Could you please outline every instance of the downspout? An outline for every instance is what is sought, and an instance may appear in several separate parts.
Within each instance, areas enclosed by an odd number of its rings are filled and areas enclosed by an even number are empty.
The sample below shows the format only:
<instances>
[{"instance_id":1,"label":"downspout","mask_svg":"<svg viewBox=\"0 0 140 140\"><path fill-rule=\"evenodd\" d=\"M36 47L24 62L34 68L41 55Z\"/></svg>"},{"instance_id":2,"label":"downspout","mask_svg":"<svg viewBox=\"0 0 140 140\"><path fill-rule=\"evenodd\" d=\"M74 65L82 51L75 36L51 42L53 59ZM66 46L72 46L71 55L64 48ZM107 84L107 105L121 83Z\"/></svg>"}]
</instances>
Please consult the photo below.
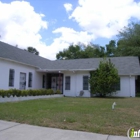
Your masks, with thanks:
<instances>
[{"instance_id":1,"label":"downspout","mask_svg":"<svg viewBox=\"0 0 140 140\"><path fill-rule=\"evenodd\" d=\"M77 76L75 72L75 71L72 72L76 75L74 76L75 78L75 98L77 96L76 93L77 81Z\"/></svg>"},{"instance_id":2,"label":"downspout","mask_svg":"<svg viewBox=\"0 0 140 140\"><path fill-rule=\"evenodd\" d=\"M130 93L130 97L132 97L131 94L131 74L129 77L129 81Z\"/></svg>"}]
</instances>

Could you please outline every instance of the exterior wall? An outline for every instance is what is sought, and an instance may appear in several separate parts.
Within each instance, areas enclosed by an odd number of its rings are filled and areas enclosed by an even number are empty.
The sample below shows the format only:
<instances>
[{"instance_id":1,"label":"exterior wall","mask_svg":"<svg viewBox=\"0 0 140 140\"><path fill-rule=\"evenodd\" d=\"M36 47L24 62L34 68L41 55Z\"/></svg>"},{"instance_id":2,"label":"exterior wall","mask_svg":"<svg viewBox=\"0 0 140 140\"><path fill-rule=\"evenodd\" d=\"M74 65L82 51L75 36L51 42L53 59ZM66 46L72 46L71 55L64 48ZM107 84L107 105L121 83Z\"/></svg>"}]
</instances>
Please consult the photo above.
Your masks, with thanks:
<instances>
[{"instance_id":1,"label":"exterior wall","mask_svg":"<svg viewBox=\"0 0 140 140\"><path fill-rule=\"evenodd\" d=\"M33 67L29 67L31 66L24 65L10 61L0 59L0 89L9 89L14 88L19 89L20 77L20 72L25 73L26 73L26 89L40 89L42 88L42 76L45 75L46 75L46 73L40 72L36 72L36 69ZM71 96L75 97L79 96L81 90L83 90L83 76L90 76L89 72L77 72L67 71L69 72L64 72L63 81L63 94L66 96ZM114 96L127 97L135 97L135 76L120 76L120 80L121 90L119 91L116 92L118 93ZM15 72L14 87L9 87L9 70L14 68ZM70 86L70 90L65 90L65 76L69 76L71 77ZM32 72L33 75L32 86L31 88L28 87L28 80L29 72ZM89 97L91 96L90 92L90 88L89 86L89 90L84 90L83 98L84 97Z\"/></svg>"},{"instance_id":2,"label":"exterior wall","mask_svg":"<svg viewBox=\"0 0 140 140\"><path fill-rule=\"evenodd\" d=\"M20 85L19 86L20 80L20 72L25 73L26 73L26 89L41 89L42 87L42 75L45 73L39 73L35 71L37 70L33 67L28 66L17 63L14 62L1 59L0 60L0 89L9 89L14 88L19 89ZM14 85L13 87L9 87L9 71L10 69L14 69L15 70L14 81ZM32 72L33 75L32 86L31 88L28 88L28 80L29 72Z\"/></svg>"},{"instance_id":3,"label":"exterior wall","mask_svg":"<svg viewBox=\"0 0 140 140\"><path fill-rule=\"evenodd\" d=\"M125 97L135 97L135 76L121 76L120 81L121 79L120 83L121 81L120 85L121 87L120 88L121 90L116 92L118 93L114 96Z\"/></svg>"},{"instance_id":4,"label":"exterior wall","mask_svg":"<svg viewBox=\"0 0 140 140\"><path fill-rule=\"evenodd\" d=\"M74 73L70 71L71 72L66 72L64 73L63 82L64 86L63 84L63 94L66 96L71 96L75 97L79 96L81 90L85 91L84 92L83 96L81 97L90 97L90 87L89 90L83 90L83 76L90 76L89 72L74 72ZM70 76L70 90L65 90L65 78L66 76Z\"/></svg>"},{"instance_id":5,"label":"exterior wall","mask_svg":"<svg viewBox=\"0 0 140 140\"><path fill-rule=\"evenodd\" d=\"M64 79L63 79L64 81L63 92L65 96L70 96L74 97L79 96L79 93L82 89L83 91L83 76L87 76L86 75L90 76L89 72L74 72L76 73L70 72L65 72L64 75ZM120 90L115 93L118 93L113 95L113 96L124 97L135 97L135 76L120 76ZM71 78L70 90L65 90L65 76L70 76ZM83 97L91 97L90 91L90 87L89 86L89 90L84 90L84 94Z\"/></svg>"}]
</instances>

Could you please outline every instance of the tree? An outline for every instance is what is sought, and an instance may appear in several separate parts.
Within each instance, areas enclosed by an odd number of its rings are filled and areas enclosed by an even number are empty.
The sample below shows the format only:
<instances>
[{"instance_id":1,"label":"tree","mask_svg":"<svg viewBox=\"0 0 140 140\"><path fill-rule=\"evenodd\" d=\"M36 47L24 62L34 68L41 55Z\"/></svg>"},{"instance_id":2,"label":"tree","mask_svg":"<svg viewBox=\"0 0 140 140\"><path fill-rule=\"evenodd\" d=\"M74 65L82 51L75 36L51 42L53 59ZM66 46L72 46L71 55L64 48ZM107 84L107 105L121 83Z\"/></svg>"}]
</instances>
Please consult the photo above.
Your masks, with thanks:
<instances>
[{"instance_id":1,"label":"tree","mask_svg":"<svg viewBox=\"0 0 140 140\"><path fill-rule=\"evenodd\" d=\"M36 55L39 55L39 53L36 49L32 47L28 47L26 51L27 51Z\"/></svg>"},{"instance_id":2,"label":"tree","mask_svg":"<svg viewBox=\"0 0 140 140\"><path fill-rule=\"evenodd\" d=\"M119 80L118 72L114 65L109 58L109 60L104 59L103 61L100 61L99 68L95 71L91 72L90 80L89 81L92 95L93 94L99 94L101 96L106 96L107 94L111 94L115 92L116 92L117 88L116 90L116 85L118 84Z\"/></svg>"},{"instance_id":3,"label":"tree","mask_svg":"<svg viewBox=\"0 0 140 140\"><path fill-rule=\"evenodd\" d=\"M125 27L119 32L118 36L117 34L119 40L118 41L117 46L118 46L116 51L116 55L119 56L139 56L140 58L140 24L138 23L132 23L127 26L129 27Z\"/></svg>"},{"instance_id":4,"label":"tree","mask_svg":"<svg viewBox=\"0 0 140 140\"><path fill-rule=\"evenodd\" d=\"M116 49L116 41L115 40L111 40L108 45L107 43L106 46L106 53L108 57L113 56L115 55Z\"/></svg>"},{"instance_id":5,"label":"tree","mask_svg":"<svg viewBox=\"0 0 140 140\"><path fill-rule=\"evenodd\" d=\"M58 51L60 52L56 54L56 58L59 59L74 59L85 58L89 58L104 57L105 55L105 51L104 47L98 46L100 45L91 44L86 46L82 44L83 45L79 44L77 45L70 45L68 49L64 49L63 51Z\"/></svg>"}]
</instances>

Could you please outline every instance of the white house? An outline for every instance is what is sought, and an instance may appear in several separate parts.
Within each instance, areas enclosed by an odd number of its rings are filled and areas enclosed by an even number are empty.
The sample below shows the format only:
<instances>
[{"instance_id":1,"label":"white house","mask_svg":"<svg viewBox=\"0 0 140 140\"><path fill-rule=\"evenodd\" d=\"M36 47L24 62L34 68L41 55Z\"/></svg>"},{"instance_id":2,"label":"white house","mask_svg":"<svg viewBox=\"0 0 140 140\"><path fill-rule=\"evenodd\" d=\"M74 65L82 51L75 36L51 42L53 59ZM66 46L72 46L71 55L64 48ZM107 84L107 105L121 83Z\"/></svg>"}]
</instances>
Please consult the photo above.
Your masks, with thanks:
<instances>
[{"instance_id":1,"label":"white house","mask_svg":"<svg viewBox=\"0 0 140 140\"><path fill-rule=\"evenodd\" d=\"M0 41L0 89L9 89L13 88L20 89L48 89L52 88L53 90L60 89L62 93L66 96L80 96L80 91L84 91L83 97L91 97L89 86L88 79L90 75L90 71L93 71L97 69L102 58L79 59L69 60L58 60L52 61L33 54L5 43ZM130 97L135 97L135 81L138 75L140 75L140 67L138 57L112 57L111 60L115 65L118 71L120 78L120 85L118 88L118 92L117 96Z\"/></svg>"}]
</instances>

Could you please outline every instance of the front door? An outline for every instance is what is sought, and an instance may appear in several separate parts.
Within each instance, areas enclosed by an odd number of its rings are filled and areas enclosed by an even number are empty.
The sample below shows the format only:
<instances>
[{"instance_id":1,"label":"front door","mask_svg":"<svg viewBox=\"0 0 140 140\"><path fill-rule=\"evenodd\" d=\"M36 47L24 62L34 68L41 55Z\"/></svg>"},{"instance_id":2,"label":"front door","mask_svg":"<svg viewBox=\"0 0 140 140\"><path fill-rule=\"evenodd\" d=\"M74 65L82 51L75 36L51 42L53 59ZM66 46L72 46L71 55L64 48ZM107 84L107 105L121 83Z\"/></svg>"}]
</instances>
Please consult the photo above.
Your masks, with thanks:
<instances>
[{"instance_id":1,"label":"front door","mask_svg":"<svg viewBox=\"0 0 140 140\"><path fill-rule=\"evenodd\" d=\"M25 90L26 88L26 73L20 73L20 90Z\"/></svg>"},{"instance_id":2,"label":"front door","mask_svg":"<svg viewBox=\"0 0 140 140\"><path fill-rule=\"evenodd\" d=\"M62 93L62 88L63 82L62 84L63 80L62 82L62 77L58 76L60 77L56 76L58 77L52 77L51 84L51 90L52 88L55 93L56 90L60 90Z\"/></svg>"}]
</instances>

